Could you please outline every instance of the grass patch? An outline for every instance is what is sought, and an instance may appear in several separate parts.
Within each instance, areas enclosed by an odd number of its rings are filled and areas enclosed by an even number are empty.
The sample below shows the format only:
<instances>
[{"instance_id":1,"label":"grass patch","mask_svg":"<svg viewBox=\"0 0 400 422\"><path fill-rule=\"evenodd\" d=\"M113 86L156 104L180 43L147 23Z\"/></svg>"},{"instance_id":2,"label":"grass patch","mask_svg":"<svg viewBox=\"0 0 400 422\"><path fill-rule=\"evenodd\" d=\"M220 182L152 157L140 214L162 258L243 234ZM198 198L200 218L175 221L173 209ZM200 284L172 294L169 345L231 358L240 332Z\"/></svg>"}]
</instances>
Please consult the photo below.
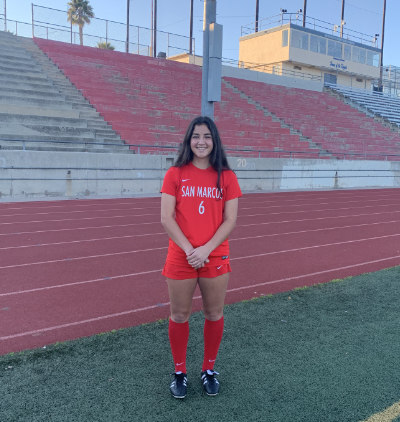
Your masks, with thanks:
<instances>
[{"instance_id":1,"label":"grass patch","mask_svg":"<svg viewBox=\"0 0 400 422\"><path fill-rule=\"evenodd\" d=\"M400 294L400 266L387 270L274 295L227 306L225 313L226 327L216 368L220 370L221 394L214 398L203 396L199 379L203 347L202 332L203 318L201 313L194 314L190 321L191 331L188 352L188 370L189 382L188 397L182 401L173 399L168 392L168 386L173 368L168 343L167 320L102 334L70 342L58 343L44 348L0 357L1 422L16 421L86 422L117 421L203 421L211 418L222 421L325 422L354 422L363 420L400 400L400 369L398 363L400 352L400 318L397 299Z\"/></svg>"}]
</instances>

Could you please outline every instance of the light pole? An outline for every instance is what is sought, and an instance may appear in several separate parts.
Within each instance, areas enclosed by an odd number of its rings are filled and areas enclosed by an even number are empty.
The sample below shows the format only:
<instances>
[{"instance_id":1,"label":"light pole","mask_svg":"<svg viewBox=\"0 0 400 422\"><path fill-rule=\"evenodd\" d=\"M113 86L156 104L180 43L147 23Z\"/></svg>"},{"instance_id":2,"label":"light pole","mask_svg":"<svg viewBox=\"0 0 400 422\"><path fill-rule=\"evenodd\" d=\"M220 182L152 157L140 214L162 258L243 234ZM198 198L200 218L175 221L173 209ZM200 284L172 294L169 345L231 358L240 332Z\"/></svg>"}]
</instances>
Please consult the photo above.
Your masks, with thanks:
<instances>
[{"instance_id":1,"label":"light pole","mask_svg":"<svg viewBox=\"0 0 400 422\"><path fill-rule=\"evenodd\" d=\"M255 32L258 32L259 28L259 0L256 0L256 8L255 25Z\"/></svg>"},{"instance_id":2,"label":"light pole","mask_svg":"<svg viewBox=\"0 0 400 422\"><path fill-rule=\"evenodd\" d=\"M126 53L129 53L129 39L130 21L130 0L127 0L127 25L126 42Z\"/></svg>"},{"instance_id":3,"label":"light pole","mask_svg":"<svg viewBox=\"0 0 400 422\"><path fill-rule=\"evenodd\" d=\"M344 18L344 12L345 4L345 0L342 0L342 5L341 20L341 24L340 37L343 38L343 27L345 23Z\"/></svg>"},{"instance_id":4,"label":"light pole","mask_svg":"<svg viewBox=\"0 0 400 422\"><path fill-rule=\"evenodd\" d=\"M385 25L386 5L386 0L384 0L383 7L383 11L382 28L381 47L380 67L379 89L382 93L383 91L383 57L384 39Z\"/></svg>"},{"instance_id":5,"label":"light pole","mask_svg":"<svg viewBox=\"0 0 400 422\"><path fill-rule=\"evenodd\" d=\"M193 51L192 52L193 36L193 0L191 0L190 13L190 28L189 39L190 37L189 44L189 55L192 55Z\"/></svg>"},{"instance_id":6,"label":"light pole","mask_svg":"<svg viewBox=\"0 0 400 422\"><path fill-rule=\"evenodd\" d=\"M153 56L156 57L157 53L157 0L154 0L154 28L153 49L154 53Z\"/></svg>"},{"instance_id":7,"label":"light pole","mask_svg":"<svg viewBox=\"0 0 400 422\"><path fill-rule=\"evenodd\" d=\"M221 101L221 83L222 61L222 26L216 23L216 0L204 0L203 38L203 54L202 77L202 87L201 110L202 115L214 119L214 102Z\"/></svg>"},{"instance_id":8,"label":"light pole","mask_svg":"<svg viewBox=\"0 0 400 422\"><path fill-rule=\"evenodd\" d=\"M307 26L306 25L306 12L307 4L307 0L304 0L303 11L303 27Z\"/></svg>"}]
</instances>

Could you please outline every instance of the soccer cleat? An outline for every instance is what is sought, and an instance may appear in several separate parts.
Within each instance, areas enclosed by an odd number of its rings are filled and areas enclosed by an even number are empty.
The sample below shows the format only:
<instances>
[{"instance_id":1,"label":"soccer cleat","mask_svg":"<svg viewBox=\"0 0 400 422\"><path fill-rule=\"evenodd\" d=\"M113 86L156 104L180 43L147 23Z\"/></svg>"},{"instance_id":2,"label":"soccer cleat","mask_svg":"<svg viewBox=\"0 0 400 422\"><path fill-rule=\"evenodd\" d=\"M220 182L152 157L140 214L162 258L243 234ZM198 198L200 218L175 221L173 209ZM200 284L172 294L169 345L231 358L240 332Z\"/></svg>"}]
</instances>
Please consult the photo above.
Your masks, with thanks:
<instances>
[{"instance_id":1,"label":"soccer cleat","mask_svg":"<svg viewBox=\"0 0 400 422\"><path fill-rule=\"evenodd\" d=\"M219 373L215 371L211 370L207 370L202 372L201 373L201 378L203 386L203 388L207 395L212 396L216 396L219 392L220 385L218 380L215 376L215 375L219 375Z\"/></svg>"},{"instance_id":2,"label":"soccer cleat","mask_svg":"<svg viewBox=\"0 0 400 422\"><path fill-rule=\"evenodd\" d=\"M170 390L174 398L177 398L182 399L186 397L187 391L187 375L188 374L180 372L182 373L173 373L174 379L170 385Z\"/></svg>"}]
</instances>

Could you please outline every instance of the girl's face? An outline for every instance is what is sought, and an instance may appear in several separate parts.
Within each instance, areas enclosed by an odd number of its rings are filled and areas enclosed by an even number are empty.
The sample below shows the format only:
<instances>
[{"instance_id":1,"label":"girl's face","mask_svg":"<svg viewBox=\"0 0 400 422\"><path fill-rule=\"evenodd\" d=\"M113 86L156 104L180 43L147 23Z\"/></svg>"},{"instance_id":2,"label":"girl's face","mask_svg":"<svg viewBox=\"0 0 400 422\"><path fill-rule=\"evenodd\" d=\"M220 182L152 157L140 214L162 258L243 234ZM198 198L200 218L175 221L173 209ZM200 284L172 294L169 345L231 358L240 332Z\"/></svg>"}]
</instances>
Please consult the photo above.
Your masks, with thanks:
<instances>
[{"instance_id":1,"label":"girl's face","mask_svg":"<svg viewBox=\"0 0 400 422\"><path fill-rule=\"evenodd\" d=\"M196 125L194 128L190 143L191 149L194 155L194 160L201 160L208 159L213 149L213 142L211 133L206 124L202 124L200 125Z\"/></svg>"}]
</instances>

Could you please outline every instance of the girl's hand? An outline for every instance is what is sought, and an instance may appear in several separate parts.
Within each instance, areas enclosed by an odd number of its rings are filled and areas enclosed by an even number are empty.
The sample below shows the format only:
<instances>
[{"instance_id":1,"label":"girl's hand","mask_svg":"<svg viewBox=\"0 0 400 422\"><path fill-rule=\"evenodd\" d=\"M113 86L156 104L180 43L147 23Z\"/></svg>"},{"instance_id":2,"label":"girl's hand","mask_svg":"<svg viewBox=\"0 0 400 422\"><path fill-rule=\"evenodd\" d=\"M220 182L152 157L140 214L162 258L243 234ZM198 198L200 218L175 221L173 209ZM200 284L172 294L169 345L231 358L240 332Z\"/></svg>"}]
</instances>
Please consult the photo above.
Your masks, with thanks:
<instances>
[{"instance_id":1,"label":"girl's hand","mask_svg":"<svg viewBox=\"0 0 400 422\"><path fill-rule=\"evenodd\" d=\"M209 262L209 261L208 257L210 252L208 250L205 246L201 246L199 247L194 249L188 253L186 254L188 263L194 268L197 269L204 267L205 264Z\"/></svg>"}]
</instances>

